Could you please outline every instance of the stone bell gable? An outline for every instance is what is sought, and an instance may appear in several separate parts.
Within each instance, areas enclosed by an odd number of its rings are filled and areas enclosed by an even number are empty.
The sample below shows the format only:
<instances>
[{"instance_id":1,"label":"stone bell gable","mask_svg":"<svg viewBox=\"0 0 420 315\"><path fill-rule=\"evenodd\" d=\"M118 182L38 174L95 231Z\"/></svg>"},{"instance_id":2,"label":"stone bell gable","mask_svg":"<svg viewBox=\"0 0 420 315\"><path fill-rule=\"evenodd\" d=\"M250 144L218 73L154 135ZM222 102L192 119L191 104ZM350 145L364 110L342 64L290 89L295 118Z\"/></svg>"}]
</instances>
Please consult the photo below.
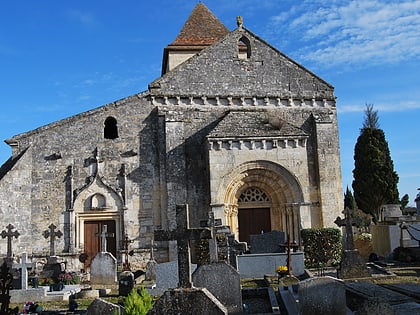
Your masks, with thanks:
<instances>
[{"instance_id":1,"label":"stone bell gable","mask_svg":"<svg viewBox=\"0 0 420 315\"><path fill-rule=\"evenodd\" d=\"M211 46L203 50L160 78L150 84L149 88L152 95L161 96L198 97L205 96L210 97L227 96L231 97L226 105L256 105L255 103L263 105L271 104L276 105L294 106L331 107L335 106L334 90L332 86L309 71L243 27L239 27ZM242 47L246 47L246 56L241 54ZM245 96L257 99L240 99Z\"/></svg>"}]
</instances>

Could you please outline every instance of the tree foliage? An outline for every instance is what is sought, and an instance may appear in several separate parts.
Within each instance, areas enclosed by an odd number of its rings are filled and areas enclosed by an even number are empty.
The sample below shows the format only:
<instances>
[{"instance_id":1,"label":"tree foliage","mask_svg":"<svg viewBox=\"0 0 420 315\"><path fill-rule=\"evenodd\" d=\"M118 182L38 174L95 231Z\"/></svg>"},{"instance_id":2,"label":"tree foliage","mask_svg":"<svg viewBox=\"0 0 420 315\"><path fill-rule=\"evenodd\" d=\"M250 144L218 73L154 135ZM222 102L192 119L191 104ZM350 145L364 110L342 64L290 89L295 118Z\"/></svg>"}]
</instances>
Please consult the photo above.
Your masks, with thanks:
<instances>
[{"instance_id":1,"label":"tree foliage","mask_svg":"<svg viewBox=\"0 0 420 315\"><path fill-rule=\"evenodd\" d=\"M346 191L344 195L344 209L348 208L349 209L354 210L357 208L356 203L354 197L352 193L348 187L347 185L346 190Z\"/></svg>"},{"instance_id":2,"label":"tree foliage","mask_svg":"<svg viewBox=\"0 0 420 315\"><path fill-rule=\"evenodd\" d=\"M380 210L384 204L399 203L399 195L397 186L399 178L397 174L394 170L393 162L391 158L389 148L383 130L379 129L377 112L373 110L372 105L367 105L365 122L355 145L354 155L355 167L353 171L353 181L352 186L354 193L354 197L358 208L373 216L374 222L379 218Z\"/></svg>"},{"instance_id":3,"label":"tree foliage","mask_svg":"<svg viewBox=\"0 0 420 315\"><path fill-rule=\"evenodd\" d=\"M406 207L409 202L409 196L410 195L406 194L401 198L401 203L402 209L406 208Z\"/></svg>"},{"instance_id":4,"label":"tree foliage","mask_svg":"<svg viewBox=\"0 0 420 315\"><path fill-rule=\"evenodd\" d=\"M310 268L317 267L323 267L336 264L340 261L341 257L342 244L341 239L341 230L334 228L310 228L301 230L302 241L304 246L305 258L305 265Z\"/></svg>"}]
</instances>

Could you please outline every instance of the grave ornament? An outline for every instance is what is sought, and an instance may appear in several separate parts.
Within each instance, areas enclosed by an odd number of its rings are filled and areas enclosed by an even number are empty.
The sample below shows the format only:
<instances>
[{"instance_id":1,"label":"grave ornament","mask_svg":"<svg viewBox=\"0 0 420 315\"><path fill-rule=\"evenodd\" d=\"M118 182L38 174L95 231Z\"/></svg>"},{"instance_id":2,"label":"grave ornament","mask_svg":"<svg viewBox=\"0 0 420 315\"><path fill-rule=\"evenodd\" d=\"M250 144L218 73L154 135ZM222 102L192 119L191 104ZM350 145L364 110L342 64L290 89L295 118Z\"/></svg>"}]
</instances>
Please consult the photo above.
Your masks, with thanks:
<instances>
[{"instance_id":1,"label":"grave ornament","mask_svg":"<svg viewBox=\"0 0 420 315\"><path fill-rule=\"evenodd\" d=\"M123 251L124 255L123 270L124 271L131 271L129 260L128 258L129 254L129 244L133 242L134 241L129 239L127 234L126 233L123 242L123 246L124 250Z\"/></svg>"}]
</instances>

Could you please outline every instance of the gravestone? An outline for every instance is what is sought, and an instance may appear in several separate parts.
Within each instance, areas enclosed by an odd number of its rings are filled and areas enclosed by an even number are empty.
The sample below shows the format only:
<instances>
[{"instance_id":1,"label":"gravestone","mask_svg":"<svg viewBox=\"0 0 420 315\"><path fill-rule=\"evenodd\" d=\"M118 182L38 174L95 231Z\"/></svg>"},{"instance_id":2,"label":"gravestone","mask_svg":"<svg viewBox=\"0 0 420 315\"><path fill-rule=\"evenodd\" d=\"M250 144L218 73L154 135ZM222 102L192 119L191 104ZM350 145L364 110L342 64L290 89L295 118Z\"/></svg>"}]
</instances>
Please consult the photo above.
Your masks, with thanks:
<instances>
[{"instance_id":1,"label":"gravestone","mask_svg":"<svg viewBox=\"0 0 420 315\"><path fill-rule=\"evenodd\" d=\"M145 278L146 281L156 281L157 277L156 274L157 262L155 261L153 251L154 253L154 240L152 239L151 241L150 258L146 265Z\"/></svg>"},{"instance_id":2,"label":"gravestone","mask_svg":"<svg viewBox=\"0 0 420 315\"><path fill-rule=\"evenodd\" d=\"M28 263L28 257L26 252L25 251L22 255L21 260L19 264L14 264L13 267L19 269L20 267L21 271L21 289L23 290L27 290L28 288L28 267L31 268L33 268L33 264L32 263Z\"/></svg>"},{"instance_id":3,"label":"gravestone","mask_svg":"<svg viewBox=\"0 0 420 315\"><path fill-rule=\"evenodd\" d=\"M111 285L117 283L117 261L115 257L110 253L106 251L106 238L114 236L114 233L107 233L107 226L103 224L102 232L97 234L101 239L101 252L97 253L93 259L91 263L90 270L91 283L94 284Z\"/></svg>"},{"instance_id":4,"label":"gravestone","mask_svg":"<svg viewBox=\"0 0 420 315\"><path fill-rule=\"evenodd\" d=\"M228 313L227 309L205 288L198 288L193 287L189 288L181 288L165 291L163 295L156 302L152 310L148 311L148 315L192 315L227 315Z\"/></svg>"},{"instance_id":5,"label":"gravestone","mask_svg":"<svg viewBox=\"0 0 420 315\"><path fill-rule=\"evenodd\" d=\"M184 288L192 288L190 267L191 263L189 240L211 239L212 235L211 230L207 228L195 229L189 227L189 214L187 205L176 205L176 215L177 229L173 231L167 231L159 230L154 233L155 240L160 241L177 240L178 267L179 287Z\"/></svg>"},{"instance_id":6,"label":"gravestone","mask_svg":"<svg viewBox=\"0 0 420 315\"><path fill-rule=\"evenodd\" d=\"M3 230L0 235L1 235L2 239L7 238L7 252L5 260L7 264L8 264L10 268L13 261L12 244L12 240L14 236L17 239L20 235L20 234L17 230L13 231L14 227L12 224L8 224L6 227L7 230Z\"/></svg>"},{"instance_id":7,"label":"gravestone","mask_svg":"<svg viewBox=\"0 0 420 315\"><path fill-rule=\"evenodd\" d=\"M211 229L193 229L189 227L189 214L187 205L176 205L176 216L177 228L173 231L155 231L155 240L160 241L176 240L178 253L178 277L179 279L178 288L165 291L148 314L165 314L169 315L182 314L188 315L207 314L211 315L228 314L226 309L206 288L196 288L192 286L191 277L191 270L190 261L191 263L189 241L193 240L208 239L212 237Z\"/></svg>"},{"instance_id":8,"label":"gravestone","mask_svg":"<svg viewBox=\"0 0 420 315\"><path fill-rule=\"evenodd\" d=\"M172 289L177 288L179 283L178 270L178 261L173 261L169 262L161 263L156 265L156 287L163 289ZM191 272L194 272L198 266L195 264L190 264Z\"/></svg>"},{"instance_id":9,"label":"gravestone","mask_svg":"<svg viewBox=\"0 0 420 315\"><path fill-rule=\"evenodd\" d=\"M280 231L273 231L260 234L250 235L250 253L254 254L261 253L279 253L284 251L280 245L285 242L285 233Z\"/></svg>"},{"instance_id":10,"label":"gravestone","mask_svg":"<svg viewBox=\"0 0 420 315\"><path fill-rule=\"evenodd\" d=\"M50 238L50 257L56 256L55 255L55 237L60 238L63 234L60 230L56 231L55 230L57 227L53 224L52 223L49 227L49 230L45 230L43 233L43 235L46 239Z\"/></svg>"},{"instance_id":11,"label":"gravestone","mask_svg":"<svg viewBox=\"0 0 420 315\"><path fill-rule=\"evenodd\" d=\"M337 271L339 279L344 279L370 277L371 273L367 267L366 263L362 257L357 249L354 249L353 230L352 226L360 226L360 218L352 218L353 211L347 207L344 211L345 218L343 220L339 217L334 221L339 227L345 226L344 248L340 265Z\"/></svg>"},{"instance_id":12,"label":"gravestone","mask_svg":"<svg viewBox=\"0 0 420 315\"><path fill-rule=\"evenodd\" d=\"M243 314L242 305L242 297L240 279L239 273L231 266L224 262L215 262L210 264L200 265L193 274L192 277L194 286L199 287L203 287L210 291L227 309L229 314Z\"/></svg>"},{"instance_id":13,"label":"gravestone","mask_svg":"<svg viewBox=\"0 0 420 315\"><path fill-rule=\"evenodd\" d=\"M123 311L121 306L114 304L99 298L96 298L89 306L87 310L87 315L118 315L123 314Z\"/></svg>"},{"instance_id":14,"label":"gravestone","mask_svg":"<svg viewBox=\"0 0 420 315\"><path fill-rule=\"evenodd\" d=\"M321 314L326 315L346 315L346 293L344 284L342 281L329 277L318 277L304 280L299 283L299 302L300 314L305 315L317 315Z\"/></svg>"}]
</instances>

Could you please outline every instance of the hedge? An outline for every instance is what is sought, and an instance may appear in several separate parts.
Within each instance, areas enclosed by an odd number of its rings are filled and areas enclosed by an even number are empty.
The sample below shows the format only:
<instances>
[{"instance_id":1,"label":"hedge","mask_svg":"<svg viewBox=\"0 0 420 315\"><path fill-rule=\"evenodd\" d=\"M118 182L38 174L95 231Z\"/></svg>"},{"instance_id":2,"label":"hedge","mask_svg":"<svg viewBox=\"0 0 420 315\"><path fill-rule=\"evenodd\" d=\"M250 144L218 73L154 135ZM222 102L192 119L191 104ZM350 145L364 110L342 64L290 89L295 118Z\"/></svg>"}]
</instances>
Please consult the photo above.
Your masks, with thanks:
<instances>
[{"instance_id":1,"label":"hedge","mask_svg":"<svg viewBox=\"0 0 420 315\"><path fill-rule=\"evenodd\" d=\"M342 244L341 239L341 230L334 228L310 228L301 230L301 233L305 256L305 266L308 268L320 268L333 265L337 265L341 259Z\"/></svg>"}]
</instances>

